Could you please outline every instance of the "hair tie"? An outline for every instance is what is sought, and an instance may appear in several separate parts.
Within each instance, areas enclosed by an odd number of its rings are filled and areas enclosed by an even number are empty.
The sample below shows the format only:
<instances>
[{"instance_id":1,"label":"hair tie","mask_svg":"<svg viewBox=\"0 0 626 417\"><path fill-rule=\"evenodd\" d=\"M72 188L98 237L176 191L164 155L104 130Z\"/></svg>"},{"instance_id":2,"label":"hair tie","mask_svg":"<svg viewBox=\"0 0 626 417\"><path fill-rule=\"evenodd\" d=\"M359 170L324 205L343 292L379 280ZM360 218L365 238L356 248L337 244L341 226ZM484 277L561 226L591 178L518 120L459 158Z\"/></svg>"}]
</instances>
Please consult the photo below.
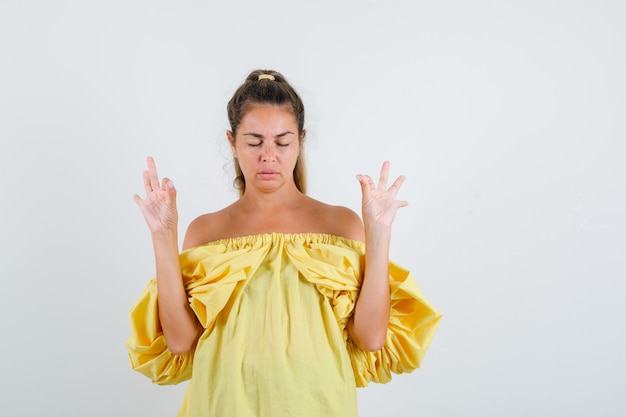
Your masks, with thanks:
<instances>
[{"instance_id":1,"label":"hair tie","mask_svg":"<svg viewBox=\"0 0 626 417\"><path fill-rule=\"evenodd\" d=\"M258 81L265 79L272 80L270 81L275 81L275 77L273 75L269 74L260 74L257 78Z\"/></svg>"}]
</instances>

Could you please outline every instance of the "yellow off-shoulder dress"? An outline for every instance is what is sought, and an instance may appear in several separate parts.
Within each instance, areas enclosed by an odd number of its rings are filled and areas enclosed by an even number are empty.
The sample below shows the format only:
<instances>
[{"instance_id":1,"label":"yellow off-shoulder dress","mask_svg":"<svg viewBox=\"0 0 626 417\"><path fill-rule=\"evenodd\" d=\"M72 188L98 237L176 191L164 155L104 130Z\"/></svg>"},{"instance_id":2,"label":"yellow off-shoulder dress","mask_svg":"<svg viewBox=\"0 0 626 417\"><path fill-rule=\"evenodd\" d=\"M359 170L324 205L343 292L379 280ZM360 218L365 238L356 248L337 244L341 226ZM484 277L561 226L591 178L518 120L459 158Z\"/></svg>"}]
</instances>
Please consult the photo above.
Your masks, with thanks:
<instances>
[{"instance_id":1,"label":"yellow off-shoulder dress","mask_svg":"<svg viewBox=\"0 0 626 417\"><path fill-rule=\"evenodd\" d=\"M361 351L348 336L347 328L361 285L365 248L364 243L337 236L315 233L293 234L269 233L221 240L185 250L179 255L182 275L192 309L205 329L192 353L177 356L169 352L158 319L156 281L152 279L130 312L131 335L127 342L131 366L158 384L175 384L191 379L178 417L200 417L213 416L238 417L327 416L348 417L357 415L356 387L364 387L370 382L387 383L394 374L410 372L419 367L439 323L442 314L426 300L409 272L390 262L391 313L385 346L377 352Z\"/></svg>"}]
</instances>

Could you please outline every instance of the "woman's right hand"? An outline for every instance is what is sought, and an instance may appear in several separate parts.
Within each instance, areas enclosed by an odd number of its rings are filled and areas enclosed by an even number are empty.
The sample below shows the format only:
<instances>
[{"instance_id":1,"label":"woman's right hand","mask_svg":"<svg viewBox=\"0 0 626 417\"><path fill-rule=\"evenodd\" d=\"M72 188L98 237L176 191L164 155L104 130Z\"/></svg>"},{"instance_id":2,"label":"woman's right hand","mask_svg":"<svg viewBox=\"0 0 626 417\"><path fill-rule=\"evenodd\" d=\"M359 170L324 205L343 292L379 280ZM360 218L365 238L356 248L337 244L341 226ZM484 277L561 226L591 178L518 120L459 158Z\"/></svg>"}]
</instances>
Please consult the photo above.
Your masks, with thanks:
<instances>
[{"instance_id":1,"label":"woman's right hand","mask_svg":"<svg viewBox=\"0 0 626 417\"><path fill-rule=\"evenodd\" d=\"M176 191L171 180L165 178L160 182L158 176L155 163L153 157L147 157L147 163L148 169L143 172L144 187L146 195L143 199L137 194L133 195L134 200L140 208L146 222L152 234L156 235L164 233L177 233L178 215L176 205Z\"/></svg>"}]
</instances>

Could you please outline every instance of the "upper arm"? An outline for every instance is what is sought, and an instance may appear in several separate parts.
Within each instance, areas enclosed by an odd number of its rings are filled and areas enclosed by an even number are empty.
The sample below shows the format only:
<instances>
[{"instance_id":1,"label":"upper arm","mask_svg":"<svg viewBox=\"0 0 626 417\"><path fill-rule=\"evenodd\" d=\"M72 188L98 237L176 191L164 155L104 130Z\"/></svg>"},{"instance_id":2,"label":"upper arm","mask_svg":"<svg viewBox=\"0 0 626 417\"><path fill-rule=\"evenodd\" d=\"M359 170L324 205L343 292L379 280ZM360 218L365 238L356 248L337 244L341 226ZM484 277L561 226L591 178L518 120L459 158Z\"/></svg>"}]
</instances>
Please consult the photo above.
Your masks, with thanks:
<instances>
[{"instance_id":1,"label":"upper arm","mask_svg":"<svg viewBox=\"0 0 626 417\"><path fill-rule=\"evenodd\" d=\"M334 206L332 215L334 226L336 230L335 234L354 240L364 242L365 236L363 224L361 219L357 213L346 207L338 206Z\"/></svg>"},{"instance_id":2,"label":"upper arm","mask_svg":"<svg viewBox=\"0 0 626 417\"><path fill-rule=\"evenodd\" d=\"M197 237L198 223L200 218L195 218L189 225L186 231L183 242L182 251L198 245L196 242L198 240Z\"/></svg>"},{"instance_id":3,"label":"upper arm","mask_svg":"<svg viewBox=\"0 0 626 417\"><path fill-rule=\"evenodd\" d=\"M210 225L214 223L211 219L213 215L211 214L205 214L194 219L189 225L184 237L182 249L184 250L207 243L214 240L212 237L214 233L211 229Z\"/></svg>"}]
</instances>

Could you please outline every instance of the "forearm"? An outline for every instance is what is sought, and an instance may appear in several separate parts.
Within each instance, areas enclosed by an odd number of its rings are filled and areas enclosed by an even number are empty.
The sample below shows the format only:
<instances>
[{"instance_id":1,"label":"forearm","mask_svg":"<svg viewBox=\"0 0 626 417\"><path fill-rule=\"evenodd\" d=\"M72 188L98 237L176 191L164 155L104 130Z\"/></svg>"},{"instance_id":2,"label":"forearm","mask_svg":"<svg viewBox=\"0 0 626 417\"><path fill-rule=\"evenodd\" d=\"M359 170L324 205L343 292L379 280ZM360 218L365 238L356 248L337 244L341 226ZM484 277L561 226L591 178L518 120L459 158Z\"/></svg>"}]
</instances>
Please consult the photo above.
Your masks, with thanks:
<instances>
[{"instance_id":1,"label":"forearm","mask_svg":"<svg viewBox=\"0 0 626 417\"><path fill-rule=\"evenodd\" d=\"M182 279L179 260L177 235L175 232L152 235L156 266L159 318L169 350L176 354L186 353L192 350L201 331L201 327L189 304L187 295Z\"/></svg>"},{"instance_id":2,"label":"forearm","mask_svg":"<svg viewBox=\"0 0 626 417\"><path fill-rule=\"evenodd\" d=\"M380 349L384 344L388 326L390 307L390 290L388 273L389 251L391 233L389 228L380 228L376 230L365 230L366 247L364 277L349 329L351 336L358 346L364 350L373 351Z\"/></svg>"}]
</instances>

